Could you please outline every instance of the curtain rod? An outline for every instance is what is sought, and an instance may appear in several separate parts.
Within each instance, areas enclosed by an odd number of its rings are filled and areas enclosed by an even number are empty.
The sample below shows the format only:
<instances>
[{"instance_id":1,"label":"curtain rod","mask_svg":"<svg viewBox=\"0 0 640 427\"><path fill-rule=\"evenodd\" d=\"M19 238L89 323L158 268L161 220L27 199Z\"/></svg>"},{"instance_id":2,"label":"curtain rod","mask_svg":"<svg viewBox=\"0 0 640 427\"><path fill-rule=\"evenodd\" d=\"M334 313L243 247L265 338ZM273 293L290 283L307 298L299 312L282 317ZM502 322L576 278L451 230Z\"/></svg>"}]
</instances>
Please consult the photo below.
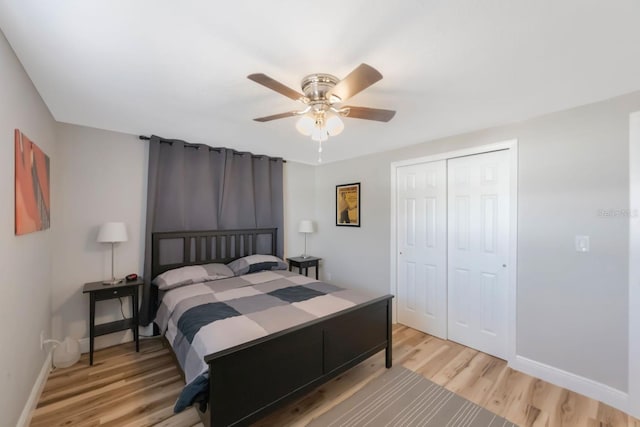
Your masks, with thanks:
<instances>
[{"instance_id":1,"label":"curtain rod","mask_svg":"<svg viewBox=\"0 0 640 427\"><path fill-rule=\"evenodd\" d=\"M248 152L242 152L232 149L233 154L251 154L252 158L262 158L267 157L270 161L275 161L279 158L273 158L269 156L263 155L262 156L253 154ZM184 146L188 148L200 148L202 145L186 143L185 141ZM207 146L210 151L222 152L222 148L218 148ZM149 136L140 135L138 139L147 141L151 139ZM173 141L160 138L159 141L161 143L166 143L171 144L175 141ZM286 160L282 159L283 163L287 162Z\"/></svg>"}]
</instances>

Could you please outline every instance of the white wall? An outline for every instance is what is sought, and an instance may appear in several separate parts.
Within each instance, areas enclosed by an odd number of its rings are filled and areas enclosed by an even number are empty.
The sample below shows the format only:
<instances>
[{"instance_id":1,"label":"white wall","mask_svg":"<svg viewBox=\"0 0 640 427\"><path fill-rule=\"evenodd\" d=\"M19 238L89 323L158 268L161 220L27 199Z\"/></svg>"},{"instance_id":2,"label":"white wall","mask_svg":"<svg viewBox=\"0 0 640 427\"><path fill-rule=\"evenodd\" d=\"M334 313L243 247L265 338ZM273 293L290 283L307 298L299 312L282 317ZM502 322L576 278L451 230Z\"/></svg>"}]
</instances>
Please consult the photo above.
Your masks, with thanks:
<instances>
[{"instance_id":1,"label":"white wall","mask_svg":"<svg viewBox=\"0 0 640 427\"><path fill-rule=\"evenodd\" d=\"M0 301L0 362L0 425L16 425L38 375L45 361L45 353L40 348L40 334L43 330L49 337L50 333L51 266L52 234L59 225L59 218L52 214L51 229L20 236L14 236L14 129L18 128L33 141L49 156L52 171L51 178L59 167L55 139L55 122L5 38L0 31L0 127L0 286L2 290ZM52 178L51 191L51 202L53 206L58 204L58 184Z\"/></svg>"},{"instance_id":2,"label":"white wall","mask_svg":"<svg viewBox=\"0 0 640 427\"><path fill-rule=\"evenodd\" d=\"M390 272L390 162L513 139L519 140L517 353L522 356L601 383L626 392L628 384L628 219L623 217L603 217L598 215L600 209L627 209L629 204L628 128L629 113L640 109L640 92L603 102L549 115L517 124L434 141L388 152L316 167L316 214L321 230L314 243L314 252L325 259L323 274L331 273L334 283L388 293ZM362 227L358 228L336 227L334 217L335 184L361 182ZM591 252L578 254L574 248L574 235L591 235Z\"/></svg>"},{"instance_id":3,"label":"white wall","mask_svg":"<svg viewBox=\"0 0 640 427\"><path fill-rule=\"evenodd\" d=\"M115 273L118 278L130 273L141 274L143 265L148 143L140 140L135 136L60 123L57 126L59 163L53 178L58 182L60 190L53 208L53 214L57 221L55 236L57 247L53 255L53 288L52 299L53 335L57 338L71 336L79 339L88 336L89 297L81 292L84 283L106 279L111 276L111 256L110 245L96 243L97 232L102 223L110 221L122 221L127 225L129 241L116 245L115 252ZM96 321L100 323L122 319L118 299L96 303ZM95 338L97 348L118 342L131 340L131 333L127 331ZM129 298L124 300L125 315L130 315Z\"/></svg>"},{"instance_id":4,"label":"white wall","mask_svg":"<svg viewBox=\"0 0 640 427\"><path fill-rule=\"evenodd\" d=\"M304 235L298 232L298 228L300 220L305 219L315 220L315 167L313 166L288 161L284 166L284 213L285 235L285 257L298 256L302 254L304 249ZM307 235L307 249L310 254L313 254L314 240L317 236L317 233Z\"/></svg>"}]
</instances>

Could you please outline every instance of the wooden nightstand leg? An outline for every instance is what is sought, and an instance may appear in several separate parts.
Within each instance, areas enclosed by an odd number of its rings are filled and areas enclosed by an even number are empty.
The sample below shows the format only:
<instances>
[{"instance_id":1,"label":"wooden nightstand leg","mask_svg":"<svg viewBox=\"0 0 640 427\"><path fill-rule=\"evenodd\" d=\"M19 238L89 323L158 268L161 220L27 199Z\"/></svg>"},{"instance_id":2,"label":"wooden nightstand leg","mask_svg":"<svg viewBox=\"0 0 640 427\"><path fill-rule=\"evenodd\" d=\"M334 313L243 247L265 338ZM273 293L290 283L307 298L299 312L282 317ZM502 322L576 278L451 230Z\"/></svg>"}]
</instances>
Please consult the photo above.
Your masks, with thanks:
<instances>
[{"instance_id":1,"label":"wooden nightstand leg","mask_svg":"<svg viewBox=\"0 0 640 427\"><path fill-rule=\"evenodd\" d=\"M293 265L290 261L289 265L289 269L288 269L291 273L293 266Z\"/></svg>"},{"instance_id":2,"label":"wooden nightstand leg","mask_svg":"<svg viewBox=\"0 0 640 427\"><path fill-rule=\"evenodd\" d=\"M315 266L315 276L316 280L319 280L319 276L318 269L319 271L319 266L317 263Z\"/></svg>"},{"instance_id":3,"label":"wooden nightstand leg","mask_svg":"<svg viewBox=\"0 0 640 427\"><path fill-rule=\"evenodd\" d=\"M93 364L94 341L95 335L95 296L93 292L90 295L90 322L89 327L90 331L90 357L89 355L90 361L90 366L94 365Z\"/></svg>"},{"instance_id":4,"label":"wooden nightstand leg","mask_svg":"<svg viewBox=\"0 0 640 427\"><path fill-rule=\"evenodd\" d=\"M392 307L390 299L387 303L387 345L385 353L385 367L388 369L392 367L392 351L393 347L392 342Z\"/></svg>"},{"instance_id":5,"label":"wooden nightstand leg","mask_svg":"<svg viewBox=\"0 0 640 427\"><path fill-rule=\"evenodd\" d=\"M139 352L139 336L138 305L138 290L137 286L134 293L132 296L132 305L133 327L133 332L136 348L136 352Z\"/></svg>"}]
</instances>

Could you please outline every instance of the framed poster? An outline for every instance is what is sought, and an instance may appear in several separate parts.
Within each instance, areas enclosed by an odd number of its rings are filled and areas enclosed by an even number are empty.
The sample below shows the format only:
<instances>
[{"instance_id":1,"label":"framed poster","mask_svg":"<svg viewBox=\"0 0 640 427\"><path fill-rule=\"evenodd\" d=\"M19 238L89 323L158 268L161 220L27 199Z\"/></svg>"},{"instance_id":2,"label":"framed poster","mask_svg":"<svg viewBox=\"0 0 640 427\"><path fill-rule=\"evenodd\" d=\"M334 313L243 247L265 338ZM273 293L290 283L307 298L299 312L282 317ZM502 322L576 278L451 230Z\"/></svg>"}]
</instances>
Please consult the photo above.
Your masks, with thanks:
<instances>
[{"instance_id":1,"label":"framed poster","mask_svg":"<svg viewBox=\"0 0 640 427\"><path fill-rule=\"evenodd\" d=\"M336 185L336 225L341 226L360 227L361 220L360 205L360 183L351 183L353 184Z\"/></svg>"},{"instance_id":2,"label":"framed poster","mask_svg":"<svg viewBox=\"0 0 640 427\"><path fill-rule=\"evenodd\" d=\"M49 158L41 149L19 130L15 128L15 235L21 235L42 230L48 229L50 225L50 163Z\"/></svg>"}]
</instances>

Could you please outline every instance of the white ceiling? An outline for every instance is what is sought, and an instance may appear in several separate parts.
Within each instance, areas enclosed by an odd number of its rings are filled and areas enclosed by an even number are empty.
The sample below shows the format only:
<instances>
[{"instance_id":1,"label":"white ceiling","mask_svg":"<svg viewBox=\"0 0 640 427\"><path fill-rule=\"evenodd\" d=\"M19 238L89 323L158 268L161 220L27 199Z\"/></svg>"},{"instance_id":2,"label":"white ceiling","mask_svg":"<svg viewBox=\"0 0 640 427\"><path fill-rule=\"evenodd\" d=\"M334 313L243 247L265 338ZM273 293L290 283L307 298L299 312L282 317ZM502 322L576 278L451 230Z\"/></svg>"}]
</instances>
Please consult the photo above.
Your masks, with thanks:
<instances>
[{"instance_id":1,"label":"white ceiling","mask_svg":"<svg viewBox=\"0 0 640 427\"><path fill-rule=\"evenodd\" d=\"M384 79L350 100L347 104L398 110L389 124L345 118L346 131L325 143L324 162L349 158L524 119L612 97L640 89L640 1L636 0L374 0L275 1L75 0L0 0L0 26L57 121L135 134L152 134L273 155L313 164L317 162L316 144L296 132L294 117L266 123L253 122L252 118L293 110L300 104L246 79L247 74L262 72L297 90L303 75L321 71L343 77L363 61L382 72Z\"/></svg>"}]
</instances>

